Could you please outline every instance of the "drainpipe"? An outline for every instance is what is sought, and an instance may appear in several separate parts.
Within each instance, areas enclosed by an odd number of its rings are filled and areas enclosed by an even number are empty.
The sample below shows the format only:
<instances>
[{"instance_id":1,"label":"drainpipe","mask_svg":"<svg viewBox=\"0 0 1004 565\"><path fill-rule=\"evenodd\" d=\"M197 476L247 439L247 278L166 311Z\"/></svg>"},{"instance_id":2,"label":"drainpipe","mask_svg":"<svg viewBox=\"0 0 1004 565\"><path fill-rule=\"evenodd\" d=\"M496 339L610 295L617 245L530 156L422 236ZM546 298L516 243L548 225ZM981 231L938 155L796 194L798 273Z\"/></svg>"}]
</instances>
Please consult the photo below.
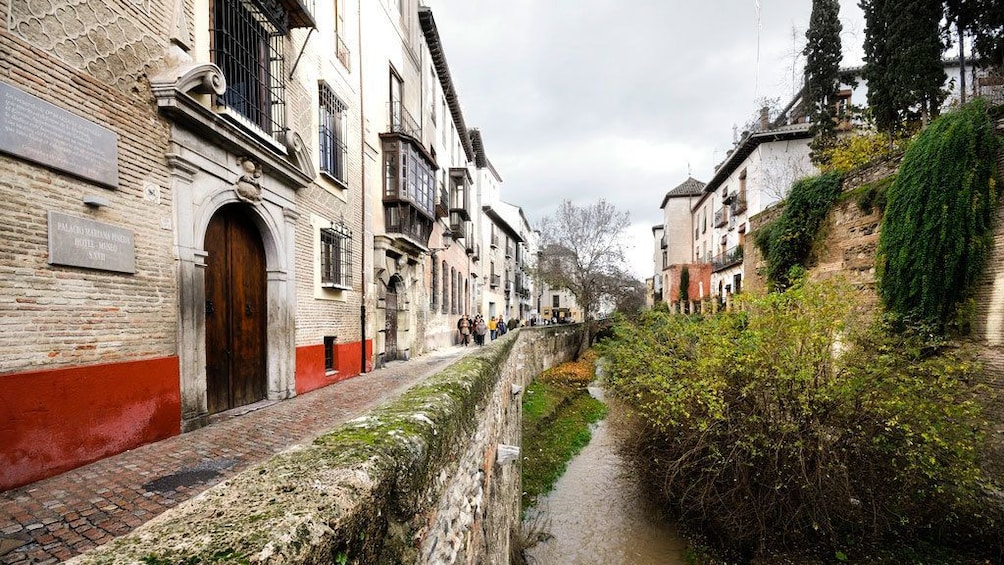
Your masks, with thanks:
<instances>
[{"instance_id":1,"label":"drainpipe","mask_svg":"<svg viewBox=\"0 0 1004 565\"><path fill-rule=\"evenodd\" d=\"M366 251L366 200L367 196L366 187L366 153L364 97L362 34L362 0L357 0L357 27L359 55L359 100L360 136L361 144L360 148L361 166L361 214L362 230L360 260L360 276L361 288L360 297L361 359L360 375L367 372L366 327L366 267L365 263Z\"/></svg>"}]
</instances>

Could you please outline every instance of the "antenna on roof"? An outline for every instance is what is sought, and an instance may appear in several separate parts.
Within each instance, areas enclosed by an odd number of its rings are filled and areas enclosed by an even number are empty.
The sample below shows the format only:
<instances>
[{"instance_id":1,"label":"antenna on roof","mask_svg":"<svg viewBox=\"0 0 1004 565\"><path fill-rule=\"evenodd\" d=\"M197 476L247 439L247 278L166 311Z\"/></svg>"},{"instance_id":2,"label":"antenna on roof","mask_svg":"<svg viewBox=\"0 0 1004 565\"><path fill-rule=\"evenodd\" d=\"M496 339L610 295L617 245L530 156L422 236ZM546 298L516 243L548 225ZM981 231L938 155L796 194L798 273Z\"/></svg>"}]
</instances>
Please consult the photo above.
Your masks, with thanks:
<instances>
[{"instance_id":1,"label":"antenna on roof","mask_svg":"<svg viewBox=\"0 0 1004 565\"><path fill-rule=\"evenodd\" d=\"M754 88L754 100L758 95L758 85L760 61L760 39L762 27L761 18L761 5L760 0L754 0L756 15L757 34L756 57L756 64Z\"/></svg>"},{"instance_id":2,"label":"antenna on roof","mask_svg":"<svg viewBox=\"0 0 1004 565\"><path fill-rule=\"evenodd\" d=\"M691 177L692 177L691 164L688 160L687 167L688 165L688 178Z\"/></svg>"}]
</instances>

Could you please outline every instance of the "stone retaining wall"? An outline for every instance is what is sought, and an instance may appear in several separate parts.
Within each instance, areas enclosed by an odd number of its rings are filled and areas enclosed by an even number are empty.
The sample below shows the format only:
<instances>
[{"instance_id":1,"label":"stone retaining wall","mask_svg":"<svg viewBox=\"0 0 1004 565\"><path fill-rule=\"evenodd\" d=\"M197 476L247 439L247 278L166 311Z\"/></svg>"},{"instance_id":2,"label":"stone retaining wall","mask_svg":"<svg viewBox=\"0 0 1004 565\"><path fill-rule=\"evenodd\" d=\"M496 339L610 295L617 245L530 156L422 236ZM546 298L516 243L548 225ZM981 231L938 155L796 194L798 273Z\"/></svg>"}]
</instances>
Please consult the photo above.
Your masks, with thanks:
<instances>
[{"instance_id":1,"label":"stone retaining wall","mask_svg":"<svg viewBox=\"0 0 1004 565\"><path fill-rule=\"evenodd\" d=\"M413 388L394 401L319 438L310 445L295 447L214 487L123 537L73 559L70 563L190 563L233 562L283 564L332 563L508 563L511 537L520 525L520 456L507 463L499 463L500 446L520 446L521 390L541 371L575 356L582 325L523 328L500 339Z\"/></svg>"}]
</instances>

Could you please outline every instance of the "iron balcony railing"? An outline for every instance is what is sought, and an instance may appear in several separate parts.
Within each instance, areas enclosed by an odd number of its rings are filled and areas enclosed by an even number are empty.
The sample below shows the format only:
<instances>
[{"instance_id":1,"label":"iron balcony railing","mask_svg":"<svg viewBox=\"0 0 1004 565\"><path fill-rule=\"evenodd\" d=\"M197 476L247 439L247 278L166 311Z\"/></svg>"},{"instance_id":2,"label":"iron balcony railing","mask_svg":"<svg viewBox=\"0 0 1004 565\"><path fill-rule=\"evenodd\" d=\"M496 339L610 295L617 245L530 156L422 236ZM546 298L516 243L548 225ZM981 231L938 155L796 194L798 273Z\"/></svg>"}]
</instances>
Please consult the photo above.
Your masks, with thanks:
<instances>
[{"instance_id":1,"label":"iron balcony railing","mask_svg":"<svg viewBox=\"0 0 1004 565\"><path fill-rule=\"evenodd\" d=\"M724 207L718 209L715 213L714 220L714 228L722 227L726 225L727 219Z\"/></svg>"},{"instance_id":2,"label":"iron balcony railing","mask_svg":"<svg viewBox=\"0 0 1004 565\"><path fill-rule=\"evenodd\" d=\"M667 237L664 234L661 238L661 244L660 242L661 249L667 249L668 247Z\"/></svg>"},{"instance_id":3,"label":"iron balcony railing","mask_svg":"<svg viewBox=\"0 0 1004 565\"><path fill-rule=\"evenodd\" d=\"M501 276L494 273L490 275L490 285L492 288L496 288L500 286L501 280Z\"/></svg>"},{"instance_id":4,"label":"iron balcony railing","mask_svg":"<svg viewBox=\"0 0 1004 565\"><path fill-rule=\"evenodd\" d=\"M351 72L350 61L350 52L344 39L340 33L336 35L336 57L346 69Z\"/></svg>"},{"instance_id":5,"label":"iron balcony railing","mask_svg":"<svg viewBox=\"0 0 1004 565\"><path fill-rule=\"evenodd\" d=\"M499 236L497 233L493 233L490 239L490 243L492 247L497 248L499 245Z\"/></svg>"},{"instance_id":6,"label":"iron balcony railing","mask_svg":"<svg viewBox=\"0 0 1004 565\"><path fill-rule=\"evenodd\" d=\"M456 211L450 211L449 215L450 221L450 229L455 239L467 238L467 222L465 222L460 213Z\"/></svg>"},{"instance_id":7,"label":"iron balcony railing","mask_svg":"<svg viewBox=\"0 0 1004 565\"><path fill-rule=\"evenodd\" d=\"M713 272L717 272L728 268L743 262L743 247L739 245L713 257L711 263Z\"/></svg>"},{"instance_id":8,"label":"iron balcony railing","mask_svg":"<svg viewBox=\"0 0 1004 565\"><path fill-rule=\"evenodd\" d=\"M418 123L410 113L406 109L401 101L393 101L389 103L389 124L388 128L390 132L404 134L420 140L422 135L422 130Z\"/></svg>"}]
</instances>

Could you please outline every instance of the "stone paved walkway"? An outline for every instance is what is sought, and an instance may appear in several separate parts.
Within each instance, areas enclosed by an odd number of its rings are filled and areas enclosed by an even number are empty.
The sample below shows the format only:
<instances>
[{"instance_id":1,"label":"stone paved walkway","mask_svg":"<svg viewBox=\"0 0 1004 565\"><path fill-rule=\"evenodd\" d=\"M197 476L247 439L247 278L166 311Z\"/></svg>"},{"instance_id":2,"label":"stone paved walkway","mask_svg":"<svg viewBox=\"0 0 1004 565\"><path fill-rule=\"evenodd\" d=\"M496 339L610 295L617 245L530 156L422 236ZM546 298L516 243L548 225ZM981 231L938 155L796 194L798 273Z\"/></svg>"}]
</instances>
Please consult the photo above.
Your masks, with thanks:
<instances>
[{"instance_id":1,"label":"stone paved walkway","mask_svg":"<svg viewBox=\"0 0 1004 565\"><path fill-rule=\"evenodd\" d=\"M55 563L102 544L131 530L226 478L293 445L305 443L336 426L361 415L476 349L452 346L406 362L394 362L388 366L285 401L274 403L242 415L224 420L195 431L150 444L35 483L0 493L0 563L11 565Z\"/></svg>"}]
</instances>

